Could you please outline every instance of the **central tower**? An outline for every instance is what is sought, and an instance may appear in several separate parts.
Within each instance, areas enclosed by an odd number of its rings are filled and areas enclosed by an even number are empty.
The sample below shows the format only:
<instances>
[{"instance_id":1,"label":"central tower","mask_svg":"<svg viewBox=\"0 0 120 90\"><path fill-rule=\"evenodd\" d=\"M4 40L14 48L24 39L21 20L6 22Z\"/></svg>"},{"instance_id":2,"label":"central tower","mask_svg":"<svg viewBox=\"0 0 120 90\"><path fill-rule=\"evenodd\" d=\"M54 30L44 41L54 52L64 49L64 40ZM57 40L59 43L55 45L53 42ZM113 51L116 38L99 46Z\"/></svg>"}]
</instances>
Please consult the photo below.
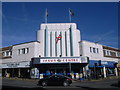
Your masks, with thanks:
<instances>
[{"instance_id":1,"label":"central tower","mask_svg":"<svg viewBox=\"0 0 120 90\"><path fill-rule=\"evenodd\" d=\"M81 40L80 35L80 29L79 31L76 27L76 24L74 23L50 23L48 24L41 24L41 26L40 30L37 31L37 41L39 41L41 45L39 46L41 46L40 49L41 53L39 54L43 57L65 57L80 56L79 49L79 41Z\"/></svg>"}]
</instances>

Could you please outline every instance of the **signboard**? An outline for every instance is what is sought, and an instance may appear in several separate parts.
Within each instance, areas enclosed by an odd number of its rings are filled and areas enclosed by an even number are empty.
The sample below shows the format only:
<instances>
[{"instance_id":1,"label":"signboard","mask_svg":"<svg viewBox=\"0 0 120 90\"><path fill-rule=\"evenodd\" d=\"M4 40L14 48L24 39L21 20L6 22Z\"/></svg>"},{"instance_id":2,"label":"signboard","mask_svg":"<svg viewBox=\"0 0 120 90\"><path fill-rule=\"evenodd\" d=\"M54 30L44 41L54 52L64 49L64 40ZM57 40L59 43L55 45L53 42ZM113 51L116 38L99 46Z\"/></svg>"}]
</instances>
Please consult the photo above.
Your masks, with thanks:
<instances>
[{"instance_id":1,"label":"signboard","mask_svg":"<svg viewBox=\"0 0 120 90\"><path fill-rule=\"evenodd\" d=\"M19 63L8 63L7 66L12 68L13 67L14 68L18 67Z\"/></svg>"},{"instance_id":2,"label":"signboard","mask_svg":"<svg viewBox=\"0 0 120 90\"><path fill-rule=\"evenodd\" d=\"M108 62L106 61L101 61L102 66L103 65L108 64Z\"/></svg>"},{"instance_id":3,"label":"signboard","mask_svg":"<svg viewBox=\"0 0 120 90\"><path fill-rule=\"evenodd\" d=\"M2 69L3 68L13 68L26 67L30 67L30 62L13 62L9 63L0 65Z\"/></svg>"},{"instance_id":4,"label":"signboard","mask_svg":"<svg viewBox=\"0 0 120 90\"><path fill-rule=\"evenodd\" d=\"M86 57L73 57L69 58L40 58L40 63L88 63L88 58Z\"/></svg>"},{"instance_id":5,"label":"signboard","mask_svg":"<svg viewBox=\"0 0 120 90\"><path fill-rule=\"evenodd\" d=\"M88 60L89 58L85 56L81 56L79 57L38 57L32 58L32 63L35 64L47 64L54 63L52 64L57 63L88 63Z\"/></svg>"},{"instance_id":6,"label":"signboard","mask_svg":"<svg viewBox=\"0 0 120 90\"><path fill-rule=\"evenodd\" d=\"M80 63L80 59L79 58L75 58L73 59L40 59L40 63L69 63L67 62L76 63Z\"/></svg>"}]
</instances>

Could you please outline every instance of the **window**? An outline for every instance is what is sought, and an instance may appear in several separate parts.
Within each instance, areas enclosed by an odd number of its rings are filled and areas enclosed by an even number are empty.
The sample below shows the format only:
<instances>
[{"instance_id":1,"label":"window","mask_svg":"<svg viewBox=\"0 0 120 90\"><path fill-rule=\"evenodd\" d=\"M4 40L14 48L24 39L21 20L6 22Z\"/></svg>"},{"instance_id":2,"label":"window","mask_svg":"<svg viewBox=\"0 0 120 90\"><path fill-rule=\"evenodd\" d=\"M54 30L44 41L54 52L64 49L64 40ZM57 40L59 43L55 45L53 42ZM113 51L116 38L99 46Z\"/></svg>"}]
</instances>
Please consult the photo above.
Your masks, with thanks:
<instances>
[{"instance_id":1,"label":"window","mask_svg":"<svg viewBox=\"0 0 120 90\"><path fill-rule=\"evenodd\" d=\"M107 56L118 57L118 52L110 50L103 50L105 56L106 55Z\"/></svg>"},{"instance_id":2,"label":"window","mask_svg":"<svg viewBox=\"0 0 120 90\"><path fill-rule=\"evenodd\" d=\"M4 52L2 52L2 56L6 56L6 53Z\"/></svg>"},{"instance_id":3,"label":"window","mask_svg":"<svg viewBox=\"0 0 120 90\"><path fill-rule=\"evenodd\" d=\"M90 47L90 52L93 53L99 53L99 52L98 48Z\"/></svg>"},{"instance_id":4,"label":"window","mask_svg":"<svg viewBox=\"0 0 120 90\"><path fill-rule=\"evenodd\" d=\"M111 51L107 50L105 50L105 55L110 56L111 56Z\"/></svg>"},{"instance_id":5,"label":"window","mask_svg":"<svg viewBox=\"0 0 120 90\"><path fill-rule=\"evenodd\" d=\"M11 56L12 55L12 51L5 51L3 52L2 53L3 58L4 57Z\"/></svg>"},{"instance_id":6,"label":"window","mask_svg":"<svg viewBox=\"0 0 120 90\"><path fill-rule=\"evenodd\" d=\"M18 49L18 54L20 54L20 49Z\"/></svg>"},{"instance_id":7,"label":"window","mask_svg":"<svg viewBox=\"0 0 120 90\"><path fill-rule=\"evenodd\" d=\"M21 48L23 49L18 49L18 54L25 54L29 53L29 48Z\"/></svg>"},{"instance_id":8,"label":"window","mask_svg":"<svg viewBox=\"0 0 120 90\"><path fill-rule=\"evenodd\" d=\"M90 52L92 52L92 47L90 47Z\"/></svg>"},{"instance_id":9,"label":"window","mask_svg":"<svg viewBox=\"0 0 120 90\"><path fill-rule=\"evenodd\" d=\"M96 53L96 51L94 47L93 49L93 53Z\"/></svg>"},{"instance_id":10,"label":"window","mask_svg":"<svg viewBox=\"0 0 120 90\"><path fill-rule=\"evenodd\" d=\"M29 53L29 48L27 48L27 53Z\"/></svg>"},{"instance_id":11,"label":"window","mask_svg":"<svg viewBox=\"0 0 120 90\"><path fill-rule=\"evenodd\" d=\"M105 51L108 53L106 55L110 56L110 52L109 51Z\"/></svg>"},{"instance_id":12,"label":"window","mask_svg":"<svg viewBox=\"0 0 120 90\"><path fill-rule=\"evenodd\" d=\"M10 57L12 55L12 51L10 51Z\"/></svg>"},{"instance_id":13,"label":"window","mask_svg":"<svg viewBox=\"0 0 120 90\"><path fill-rule=\"evenodd\" d=\"M103 50L104 55L106 55L106 50Z\"/></svg>"},{"instance_id":14,"label":"window","mask_svg":"<svg viewBox=\"0 0 120 90\"><path fill-rule=\"evenodd\" d=\"M99 53L98 47L97 49L96 47L97 53Z\"/></svg>"},{"instance_id":15,"label":"window","mask_svg":"<svg viewBox=\"0 0 120 90\"><path fill-rule=\"evenodd\" d=\"M26 48L25 50L25 54L29 53L29 48Z\"/></svg>"},{"instance_id":16,"label":"window","mask_svg":"<svg viewBox=\"0 0 120 90\"><path fill-rule=\"evenodd\" d=\"M112 51L110 51L110 55L114 57L116 57L116 53Z\"/></svg>"},{"instance_id":17,"label":"window","mask_svg":"<svg viewBox=\"0 0 120 90\"><path fill-rule=\"evenodd\" d=\"M6 51L6 56L9 56L9 51Z\"/></svg>"},{"instance_id":18,"label":"window","mask_svg":"<svg viewBox=\"0 0 120 90\"><path fill-rule=\"evenodd\" d=\"M117 52L117 57L120 57L120 52Z\"/></svg>"},{"instance_id":19,"label":"window","mask_svg":"<svg viewBox=\"0 0 120 90\"><path fill-rule=\"evenodd\" d=\"M22 49L22 54L25 54L25 48Z\"/></svg>"}]
</instances>

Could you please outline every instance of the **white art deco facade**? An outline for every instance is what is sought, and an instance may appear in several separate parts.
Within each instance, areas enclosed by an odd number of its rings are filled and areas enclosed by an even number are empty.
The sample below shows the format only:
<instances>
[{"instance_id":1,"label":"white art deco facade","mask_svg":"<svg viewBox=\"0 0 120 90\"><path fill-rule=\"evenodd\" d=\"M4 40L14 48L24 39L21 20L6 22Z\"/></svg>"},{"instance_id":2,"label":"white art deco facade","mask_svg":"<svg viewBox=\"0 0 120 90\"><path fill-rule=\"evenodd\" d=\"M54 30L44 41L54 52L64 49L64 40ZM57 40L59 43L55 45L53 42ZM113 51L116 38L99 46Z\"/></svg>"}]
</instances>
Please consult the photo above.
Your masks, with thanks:
<instances>
[{"instance_id":1,"label":"white art deco facade","mask_svg":"<svg viewBox=\"0 0 120 90\"><path fill-rule=\"evenodd\" d=\"M74 23L50 23L46 24L41 24L40 26L40 30L37 31L36 40L37 41L28 42L14 45L6 47L1 48L0 57L1 55L1 62L0 67L2 68L3 76L5 76L9 73L11 77L27 77L36 78L40 77L40 74L47 75L53 73L58 73L66 75L72 75L72 79L76 74L75 78L79 78L79 74L81 73L85 76L89 75L88 74L89 69L94 70L95 63L99 64L98 61L101 61L101 66L98 65L98 72L102 72L104 73L104 77L106 77L107 73L106 75L107 70L111 69L115 71L114 73L117 75L117 71L114 66L115 63L117 63L120 57L119 55L120 51L116 49L108 47L95 43L86 41L82 41L81 38L80 30L77 29L77 25ZM111 51L109 52L113 51L110 56L106 56L104 52L104 50Z\"/></svg>"}]
</instances>

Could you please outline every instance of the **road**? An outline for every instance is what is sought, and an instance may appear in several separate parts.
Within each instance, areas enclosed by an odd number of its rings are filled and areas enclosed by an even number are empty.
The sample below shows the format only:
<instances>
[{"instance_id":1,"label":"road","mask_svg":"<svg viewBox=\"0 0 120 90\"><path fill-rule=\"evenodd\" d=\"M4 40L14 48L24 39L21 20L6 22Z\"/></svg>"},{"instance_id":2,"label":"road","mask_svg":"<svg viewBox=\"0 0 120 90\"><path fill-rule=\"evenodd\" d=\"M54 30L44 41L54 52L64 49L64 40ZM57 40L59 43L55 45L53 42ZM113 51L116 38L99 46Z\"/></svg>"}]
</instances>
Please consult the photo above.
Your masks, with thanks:
<instances>
[{"instance_id":1,"label":"road","mask_svg":"<svg viewBox=\"0 0 120 90\"><path fill-rule=\"evenodd\" d=\"M3 78L2 81L2 90L8 90L8 88L11 88L11 90L14 90L12 89L17 90L18 88L21 89L25 89L32 90L30 89L35 90L51 90L56 89L54 90L58 89L56 90L61 89L59 90L63 89L68 90L66 89L71 90L69 89L78 90L90 90L90 89L95 90L108 89L106 88L113 90L113 89L115 90L119 90L120 88L119 88L116 86L118 81L118 80L117 78L104 80L87 81L81 81L83 82L77 81L73 81L73 82L69 87L59 86L45 86L47 87L37 86L37 84L38 80L31 80L29 79L25 80L21 79L17 79L9 78L11 79L7 78Z\"/></svg>"}]
</instances>

